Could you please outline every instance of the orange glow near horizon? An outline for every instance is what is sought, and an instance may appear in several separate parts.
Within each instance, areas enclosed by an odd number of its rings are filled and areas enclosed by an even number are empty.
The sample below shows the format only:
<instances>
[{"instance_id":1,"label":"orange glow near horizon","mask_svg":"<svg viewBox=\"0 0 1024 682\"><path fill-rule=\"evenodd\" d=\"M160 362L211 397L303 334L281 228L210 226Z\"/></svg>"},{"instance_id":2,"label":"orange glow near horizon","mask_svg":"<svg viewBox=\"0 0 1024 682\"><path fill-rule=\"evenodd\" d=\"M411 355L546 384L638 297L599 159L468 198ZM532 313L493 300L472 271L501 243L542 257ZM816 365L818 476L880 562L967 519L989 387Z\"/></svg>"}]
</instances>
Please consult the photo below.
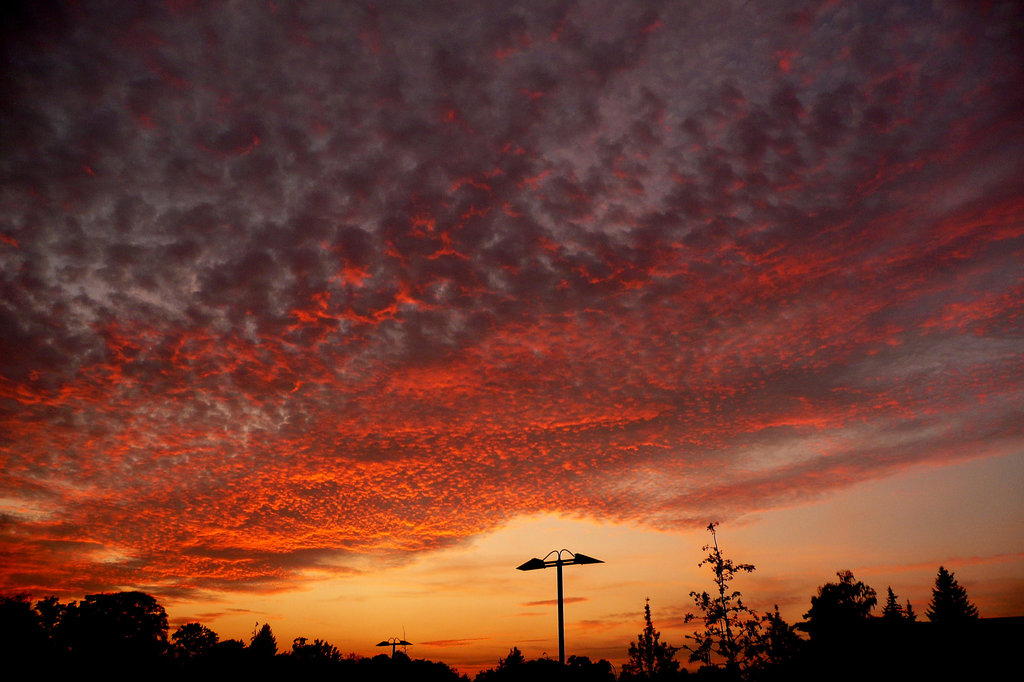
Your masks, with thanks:
<instances>
[{"instance_id":1,"label":"orange glow near horizon","mask_svg":"<svg viewBox=\"0 0 1024 682\"><path fill-rule=\"evenodd\" d=\"M642 625L643 599L650 597L655 625L669 643L680 647L691 630L682 617L693 608L688 592L709 589L711 576L697 566L708 538L702 530L660 531L638 525L541 515L518 518L492 532L405 563L366 555L355 572L344 576L310 573L302 588L256 597L220 593L215 612L208 597L170 603L172 622L201 621L225 637L248 639L256 621L271 623L283 649L297 636L324 637L346 652L373 657L375 643L386 636L404 636L414 643L410 656L444 661L468 674L494 666L515 645L529 658L557 655L553 572L518 573L514 569L520 562L564 545L604 560L605 564L565 569L567 653L606 659L620 666ZM736 581L747 602L762 612L777 604L789 622L800 621L817 586L834 579L836 570L848 568L882 595L889 586L923 618L939 564L954 570L986 617L1017 615L1024 610L1022 524L1014 477L1019 462L999 457L930 470L916 470L850 489L821 502L784 508L720 528L720 542L728 557L755 564L757 571ZM988 507L1002 507L1001 516L989 520L1001 526L993 535L977 535L977 517ZM949 495L945 500L900 499L902 491L925 487ZM964 481L988 483L983 496ZM978 556L951 553L953 545ZM1001 548L1016 548L1015 552L997 554Z\"/></svg>"}]
</instances>

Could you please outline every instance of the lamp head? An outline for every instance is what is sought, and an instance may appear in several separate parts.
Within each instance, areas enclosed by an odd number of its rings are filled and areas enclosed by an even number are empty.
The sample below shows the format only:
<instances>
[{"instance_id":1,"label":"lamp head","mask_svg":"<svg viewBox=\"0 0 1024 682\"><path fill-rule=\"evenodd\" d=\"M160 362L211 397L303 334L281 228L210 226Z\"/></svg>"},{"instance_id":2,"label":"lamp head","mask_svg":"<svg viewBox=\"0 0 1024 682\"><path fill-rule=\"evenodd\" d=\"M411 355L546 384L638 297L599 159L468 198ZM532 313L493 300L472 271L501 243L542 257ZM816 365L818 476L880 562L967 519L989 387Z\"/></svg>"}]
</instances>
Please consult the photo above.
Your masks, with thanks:
<instances>
[{"instance_id":1,"label":"lamp head","mask_svg":"<svg viewBox=\"0 0 1024 682\"><path fill-rule=\"evenodd\" d=\"M533 558L528 561L517 567L517 570L525 571L542 569L547 567L543 559Z\"/></svg>"},{"instance_id":2,"label":"lamp head","mask_svg":"<svg viewBox=\"0 0 1024 682\"><path fill-rule=\"evenodd\" d=\"M551 552L545 559L533 558L517 567L517 570L525 571L536 570L550 567L568 565L587 564L604 563L603 561L583 554L573 554L567 550L561 550L557 552ZM565 560L561 558L563 551L573 558ZM549 558L554 554L555 558Z\"/></svg>"}]
</instances>

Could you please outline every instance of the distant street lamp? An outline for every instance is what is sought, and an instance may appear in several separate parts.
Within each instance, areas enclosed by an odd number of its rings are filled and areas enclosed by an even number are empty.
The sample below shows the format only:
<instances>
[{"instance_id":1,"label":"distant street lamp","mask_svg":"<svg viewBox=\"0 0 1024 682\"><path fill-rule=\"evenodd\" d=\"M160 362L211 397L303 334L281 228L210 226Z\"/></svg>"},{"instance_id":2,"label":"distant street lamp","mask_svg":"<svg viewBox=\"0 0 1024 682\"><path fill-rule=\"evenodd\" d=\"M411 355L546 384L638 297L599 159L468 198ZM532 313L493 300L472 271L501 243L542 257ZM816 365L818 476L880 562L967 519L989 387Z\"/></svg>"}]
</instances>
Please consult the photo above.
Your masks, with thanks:
<instances>
[{"instance_id":1,"label":"distant street lamp","mask_svg":"<svg viewBox=\"0 0 1024 682\"><path fill-rule=\"evenodd\" d=\"M563 590L562 565L571 565L603 563L603 561L578 553L574 553L566 549L549 552L544 559L533 558L517 567L517 570L526 571L542 569L555 566L557 575L557 604L559 647L559 662L564 665L565 661L564 632ZM571 558L566 560L562 558L563 551ZM550 559L551 555L555 555L556 559Z\"/></svg>"},{"instance_id":2,"label":"distant street lamp","mask_svg":"<svg viewBox=\"0 0 1024 682\"><path fill-rule=\"evenodd\" d=\"M402 639L396 637L392 637L377 644L378 647L389 646L393 647L391 657L394 658L396 647L400 645L406 647L413 644Z\"/></svg>"}]
</instances>

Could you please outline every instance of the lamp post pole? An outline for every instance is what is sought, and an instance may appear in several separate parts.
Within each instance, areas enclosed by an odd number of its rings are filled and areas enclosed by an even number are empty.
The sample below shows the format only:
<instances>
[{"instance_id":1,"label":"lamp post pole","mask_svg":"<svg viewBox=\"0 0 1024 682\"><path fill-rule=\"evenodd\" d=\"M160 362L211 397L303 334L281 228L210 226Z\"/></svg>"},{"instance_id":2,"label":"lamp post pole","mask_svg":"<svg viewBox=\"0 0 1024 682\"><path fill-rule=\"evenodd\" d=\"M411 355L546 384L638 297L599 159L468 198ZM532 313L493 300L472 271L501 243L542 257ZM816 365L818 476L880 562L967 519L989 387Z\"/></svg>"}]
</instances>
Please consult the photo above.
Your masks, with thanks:
<instances>
[{"instance_id":1,"label":"lamp post pole","mask_svg":"<svg viewBox=\"0 0 1024 682\"><path fill-rule=\"evenodd\" d=\"M562 568L563 564L560 556L556 563L557 585L557 607L558 623L559 645L559 662L564 665L565 661L564 628L563 588Z\"/></svg>"},{"instance_id":2,"label":"lamp post pole","mask_svg":"<svg viewBox=\"0 0 1024 682\"><path fill-rule=\"evenodd\" d=\"M564 565L570 565L604 563L603 561L578 553L573 553L565 549L550 552L544 559L534 558L517 567L517 570L527 571L555 567L557 579L557 606L559 649L559 661L563 666L565 662L564 627L563 582L562 570ZM566 559L561 558L564 551L570 558ZM549 558L555 554L555 559Z\"/></svg>"}]
</instances>

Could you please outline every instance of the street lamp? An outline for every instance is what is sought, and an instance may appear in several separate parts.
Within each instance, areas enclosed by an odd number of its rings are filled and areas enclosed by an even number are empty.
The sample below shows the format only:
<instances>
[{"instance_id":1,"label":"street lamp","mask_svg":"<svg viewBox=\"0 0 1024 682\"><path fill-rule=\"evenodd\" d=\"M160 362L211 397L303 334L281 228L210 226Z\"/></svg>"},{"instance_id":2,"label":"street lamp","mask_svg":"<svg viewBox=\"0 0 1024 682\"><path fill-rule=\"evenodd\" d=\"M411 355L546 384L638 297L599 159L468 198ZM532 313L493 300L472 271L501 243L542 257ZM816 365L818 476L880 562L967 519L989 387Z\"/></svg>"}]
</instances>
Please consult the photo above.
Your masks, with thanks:
<instances>
[{"instance_id":1,"label":"street lamp","mask_svg":"<svg viewBox=\"0 0 1024 682\"><path fill-rule=\"evenodd\" d=\"M563 594L563 586L562 569L563 565L570 565L604 563L603 561L578 553L574 553L566 549L549 552L544 559L533 558L517 567L517 570L526 571L542 569L555 566L557 575L557 602L559 649L559 663L565 665L564 631ZM564 552L571 558L566 560L561 557ZM555 559L549 558L555 554Z\"/></svg>"},{"instance_id":2,"label":"street lamp","mask_svg":"<svg viewBox=\"0 0 1024 682\"><path fill-rule=\"evenodd\" d=\"M413 644L402 639L396 637L392 637L379 643L375 646L381 647L392 646L392 652L391 657L394 658L396 647L400 645L404 648Z\"/></svg>"}]
</instances>

